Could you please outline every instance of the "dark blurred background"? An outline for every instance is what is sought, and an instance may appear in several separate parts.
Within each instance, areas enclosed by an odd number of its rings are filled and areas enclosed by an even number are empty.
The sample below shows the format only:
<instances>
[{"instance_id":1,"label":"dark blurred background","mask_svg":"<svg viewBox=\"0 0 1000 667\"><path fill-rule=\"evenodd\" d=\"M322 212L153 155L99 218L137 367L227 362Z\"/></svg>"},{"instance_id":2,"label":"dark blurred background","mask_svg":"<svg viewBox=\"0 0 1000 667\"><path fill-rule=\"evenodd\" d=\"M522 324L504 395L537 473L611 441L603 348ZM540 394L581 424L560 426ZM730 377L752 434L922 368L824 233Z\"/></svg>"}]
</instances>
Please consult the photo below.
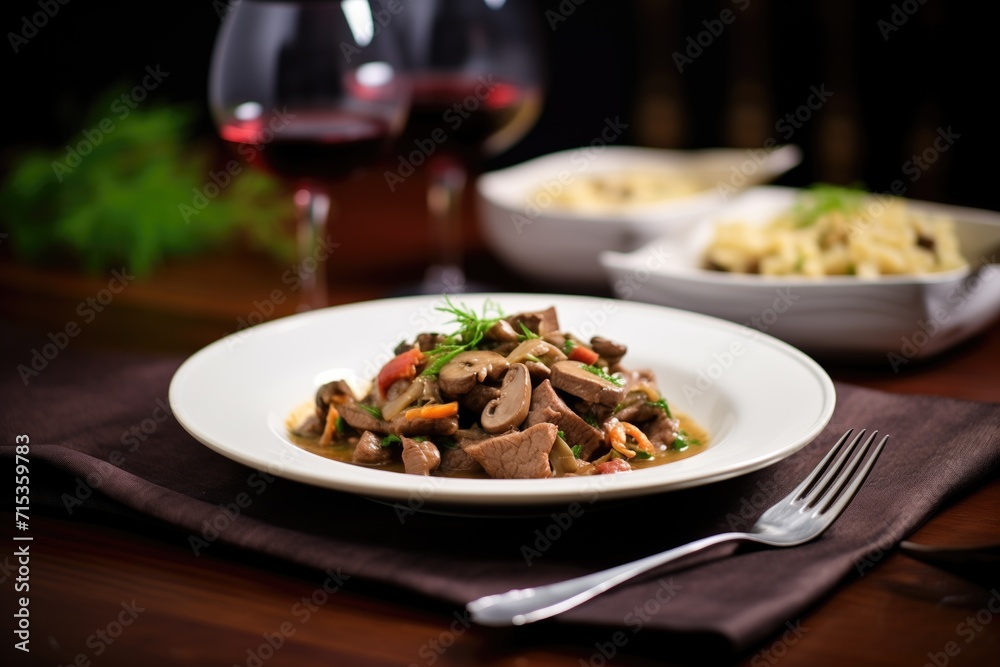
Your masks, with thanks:
<instances>
[{"instance_id":1,"label":"dark blurred background","mask_svg":"<svg viewBox=\"0 0 1000 667\"><path fill-rule=\"evenodd\" d=\"M1000 210L1000 193L993 182L998 144L994 105L997 13L993 5L913 0L903 2L779 0L537 0L550 62L550 83L541 120L521 143L481 167L494 169L552 151L584 145L599 135L606 118L619 118L629 126L620 143L675 148L760 146L769 138L800 145L805 162L781 179L781 184L804 185L820 180L887 191L893 181L904 180L908 197ZM170 73L143 104L188 103L196 110L193 138L218 143L206 107L207 67L225 1L178 3L66 0L19 0L4 4L0 21L6 35L4 170L25 146L61 147L80 138L91 109L106 91L121 92L141 81L149 65ZM950 131L952 139L946 150L933 152L934 163L915 168L912 158L933 147L936 137ZM832 93L827 101L792 124L785 114L802 113L815 89ZM26 17L35 16L46 7L57 10L25 43Z\"/></svg>"}]
</instances>

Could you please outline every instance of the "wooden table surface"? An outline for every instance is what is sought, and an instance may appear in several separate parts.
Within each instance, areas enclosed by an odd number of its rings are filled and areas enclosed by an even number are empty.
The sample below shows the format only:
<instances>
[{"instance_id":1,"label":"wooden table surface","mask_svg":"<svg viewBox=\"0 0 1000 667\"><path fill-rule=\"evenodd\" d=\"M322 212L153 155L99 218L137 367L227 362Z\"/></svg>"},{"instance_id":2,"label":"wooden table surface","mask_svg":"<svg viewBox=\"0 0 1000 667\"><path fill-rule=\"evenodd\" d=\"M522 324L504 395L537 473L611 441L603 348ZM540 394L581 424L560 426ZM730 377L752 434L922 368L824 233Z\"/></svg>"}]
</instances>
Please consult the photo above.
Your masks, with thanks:
<instances>
[{"instance_id":1,"label":"wooden table surface","mask_svg":"<svg viewBox=\"0 0 1000 667\"><path fill-rule=\"evenodd\" d=\"M32 516L31 579L32 653L11 652L11 609L16 568L10 559L0 563L4 602L4 664L85 665L418 665L516 667L568 665L651 665L702 662L659 637L640 635L609 659L597 647L604 634L547 627L506 630L456 625L452 610L387 588L353 586L332 596L273 651L265 642L289 619L293 604L312 595L323 578L318 574L223 547L196 558L167 528L131 518L44 516ZM864 576L853 578L800 620L799 633L779 633L735 660L736 664L763 665L1000 665L1000 620L990 608L1000 610L1000 582L984 586L895 552L882 555ZM174 264L129 288L81 335L79 344L187 354L237 327L287 267L237 254ZM929 362L910 365L897 375L887 367L867 368L825 364L833 378L899 393L919 393L1000 402L1000 326L998 322L989 331ZM7 258L0 261L0 316L44 334L65 323L78 303L107 282L107 276L81 276L69 269L25 267ZM370 257L344 252L334 268L332 301L342 303L389 295L403 282L417 279L428 248L420 222L400 225L395 240ZM956 545L1000 542L1000 479L993 480L940 513L911 537L920 543ZM508 276L482 247L467 210L466 237L476 256L476 276L519 291L545 288ZM380 184L370 179L356 186L341 210L346 217L359 212L351 203L371 201ZM336 232L345 249L363 247L364 225L344 225ZM416 194L387 204L399 208L377 212L382 218L405 217L419 201ZM270 317L292 313L295 304L286 301Z\"/></svg>"}]
</instances>

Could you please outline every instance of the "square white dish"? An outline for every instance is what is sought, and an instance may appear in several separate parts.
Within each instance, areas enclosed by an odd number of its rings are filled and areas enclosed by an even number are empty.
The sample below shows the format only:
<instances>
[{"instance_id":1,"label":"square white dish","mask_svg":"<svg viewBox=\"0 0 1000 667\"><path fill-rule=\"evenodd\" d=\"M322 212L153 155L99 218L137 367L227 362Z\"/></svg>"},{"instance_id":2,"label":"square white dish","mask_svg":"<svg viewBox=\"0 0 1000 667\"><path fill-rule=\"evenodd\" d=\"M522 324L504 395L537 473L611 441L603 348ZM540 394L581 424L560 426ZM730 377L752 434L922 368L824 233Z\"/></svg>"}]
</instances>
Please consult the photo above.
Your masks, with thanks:
<instances>
[{"instance_id":1,"label":"square white dish","mask_svg":"<svg viewBox=\"0 0 1000 667\"><path fill-rule=\"evenodd\" d=\"M907 200L914 209L953 218L963 254L978 271L967 268L940 273L863 279L852 276L813 278L732 274L703 269L700 264L716 223L736 219L759 224L791 206L800 191L792 188L759 187L748 190L715 214L705 217L686 234L660 237L631 253L605 252L600 257L613 290L621 298L659 304L719 317L768 333L813 355L870 361L880 359L896 369L913 359L930 357L986 329L1000 314L1000 273L995 254L1000 245L1000 212Z\"/></svg>"}]
</instances>

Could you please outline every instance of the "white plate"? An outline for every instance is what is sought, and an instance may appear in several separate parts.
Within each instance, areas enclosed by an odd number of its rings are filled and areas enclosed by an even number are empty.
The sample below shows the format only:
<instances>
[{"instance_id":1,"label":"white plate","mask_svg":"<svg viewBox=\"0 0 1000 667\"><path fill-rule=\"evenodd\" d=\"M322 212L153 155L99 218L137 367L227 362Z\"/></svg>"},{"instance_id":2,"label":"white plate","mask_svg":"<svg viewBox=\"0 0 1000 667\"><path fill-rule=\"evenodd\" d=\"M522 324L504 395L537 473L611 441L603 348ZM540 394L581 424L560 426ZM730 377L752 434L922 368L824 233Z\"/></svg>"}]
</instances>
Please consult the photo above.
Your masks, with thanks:
<instances>
[{"instance_id":1,"label":"white plate","mask_svg":"<svg viewBox=\"0 0 1000 667\"><path fill-rule=\"evenodd\" d=\"M588 338L596 332L629 345L628 365L654 369L663 392L673 407L688 414L709 431L712 440L704 452L670 464L622 474L572 478L508 480L423 477L356 466L320 457L296 447L285 434L284 421L295 406L311 399L319 385L347 371L359 378L372 377L399 342L427 329L452 329L447 316L435 310L441 297L415 297L366 302L305 313L266 323L213 343L186 360L172 379L168 395L175 418L199 441L227 457L278 476L375 498L393 500L415 509L424 506L518 506L631 497L708 483L747 473L781 460L812 441L829 421L835 405L835 388L826 373L806 355L773 338L713 318L644 304L560 295L497 294L491 296L508 313L556 306L562 328ZM485 297L465 294L460 301L479 310Z\"/></svg>"},{"instance_id":2,"label":"white plate","mask_svg":"<svg viewBox=\"0 0 1000 667\"><path fill-rule=\"evenodd\" d=\"M790 206L800 191L791 188L761 187L747 191L717 213L705 218L686 235L662 237L629 254L606 252L600 257L613 290L621 298L665 305L711 315L763 330L813 355L882 362L896 371L914 359L932 356L987 328L1000 314L1000 268L994 263L970 279L968 269L916 276L896 276L865 280L847 275L817 279L730 274L701 269L700 263L716 223L735 218L758 224ZM954 218L964 257L975 262L1000 248L1000 213L910 200L912 208Z\"/></svg>"},{"instance_id":3,"label":"white plate","mask_svg":"<svg viewBox=\"0 0 1000 667\"><path fill-rule=\"evenodd\" d=\"M801 151L794 145L771 149L709 149L689 151L623 146L591 146L545 155L508 168L483 174L476 181L479 221L490 248L509 266L527 277L565 285L604 286L604 274L598 259L601 251L632 251L646 242L667 233L681 233L743 189L769 181L800 163ZM553 206L544 189L555 192L583 177L634 170L675 171L713 185L692 195L614 210L572 210Z\"/></svg>"}]
</instances>

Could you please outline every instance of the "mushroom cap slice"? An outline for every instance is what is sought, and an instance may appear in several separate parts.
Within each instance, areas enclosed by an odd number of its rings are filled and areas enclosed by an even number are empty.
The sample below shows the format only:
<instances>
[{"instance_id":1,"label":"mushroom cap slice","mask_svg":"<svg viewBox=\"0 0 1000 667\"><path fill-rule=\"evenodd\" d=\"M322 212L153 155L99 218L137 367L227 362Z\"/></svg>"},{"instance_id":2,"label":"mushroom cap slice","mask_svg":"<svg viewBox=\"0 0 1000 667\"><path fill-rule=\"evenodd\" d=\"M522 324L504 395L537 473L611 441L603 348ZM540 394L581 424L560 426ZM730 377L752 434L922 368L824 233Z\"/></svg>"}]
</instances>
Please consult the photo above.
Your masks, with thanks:
<instances>
[{"instance_id":1,"label":"mushroom cap slice","mask_svg":"<svg viewBox=\"0 0 1000 667\"><path fill-rule=\"evenodd\" d=\"M488 378L495 379L501 376L507 369L509 365L505 357L490 351L480 350L471 350L460 353L443 366L439 374L439 388L448 395L455 396L467 393L478 384Z\"/></svg>"},{"instance_id":2,"label":"mushroom cap slice","mask_svg":"<svg viewBox=\"0 0 1000 667\"><path fill-rule=\"evenodd\" d=\"M482 412L480 422L483 429L492 434L501 433L519 426L526 418L530 407L531 395L531 383L528 368L523 364L515 363L507 370L500 388L500 395L488 403Z\"/></svg>"}]
</instances>

